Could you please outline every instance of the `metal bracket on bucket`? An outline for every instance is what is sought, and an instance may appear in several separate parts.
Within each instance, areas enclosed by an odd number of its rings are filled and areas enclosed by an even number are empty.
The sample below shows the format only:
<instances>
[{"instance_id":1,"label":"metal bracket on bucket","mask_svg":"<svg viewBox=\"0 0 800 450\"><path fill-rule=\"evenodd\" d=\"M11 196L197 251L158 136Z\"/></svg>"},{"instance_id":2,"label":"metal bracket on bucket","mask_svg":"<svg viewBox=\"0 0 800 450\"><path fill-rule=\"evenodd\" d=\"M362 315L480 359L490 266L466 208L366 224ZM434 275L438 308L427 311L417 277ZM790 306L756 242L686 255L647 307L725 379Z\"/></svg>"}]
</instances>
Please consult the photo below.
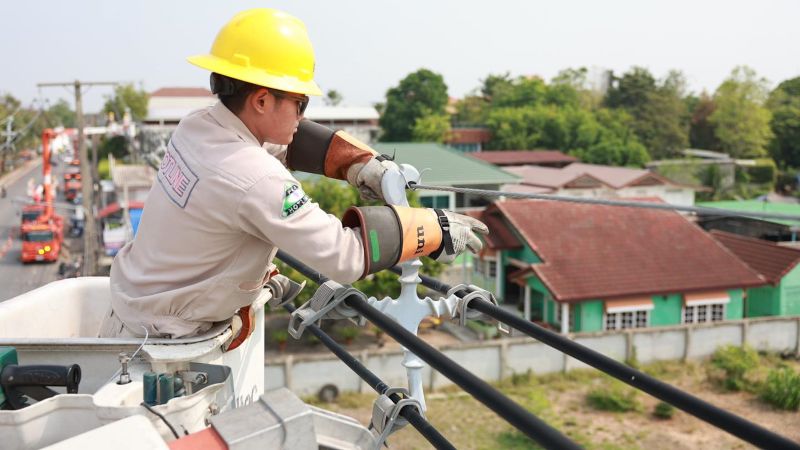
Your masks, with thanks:
<instances>
[{"instance_id":1,"label":"metal bracket on bucket","mask_svg":"<svg viewBox=\"0 0 800 450\"><path fill-rule=\"evenodd\" d=\"M462 291L467 293L463 297L459 299L456 308L460 326L466 326L466 319L475 319L483 314L478 311L473 311L468 309L469 303L476 298L480 298L498 307L498 303L493 293L474 285L460 284L450 289L447 293L448 297L454 295L458 292ZM506 334L510 333L509 328L498 321L497 326L498 330Z\"/></svg>"},{"instance_id":2,"label":"metal bracket on bucket","mask_svg":"<svg viewBox=\"0 0 800 450\"><path fill-rule=\"evenodd\" d=\"M365 319L354 320L359 317L357 312L343 304L344 300L353 294L366 300L366 296L356 289L349 286L344 286L334 281L327 281L320 286L308 301L292 313L288 328L289 334L297 340L301 337L306 327L324 319L350 319L358 325L364 325Z\"/></svg>"},{"instance_id":3,"label":"metal bracket on bucket","mask_svg":"<svg viewBox=\"0 0 800 450\"><path fill-rule=\"evenodd\" d=\"M399 416L402 409L409 406L415 408L424 418L424 414L419 401L411 397L407 389L401 388L389 388L374 401L373 408L371 427L375 429L379 435L375 449L377 450L381 449L389 435L409 424L406 420ZM389 396L393 394L399 394L402 399L395 404Z\"/></svg>"}]
</instances>

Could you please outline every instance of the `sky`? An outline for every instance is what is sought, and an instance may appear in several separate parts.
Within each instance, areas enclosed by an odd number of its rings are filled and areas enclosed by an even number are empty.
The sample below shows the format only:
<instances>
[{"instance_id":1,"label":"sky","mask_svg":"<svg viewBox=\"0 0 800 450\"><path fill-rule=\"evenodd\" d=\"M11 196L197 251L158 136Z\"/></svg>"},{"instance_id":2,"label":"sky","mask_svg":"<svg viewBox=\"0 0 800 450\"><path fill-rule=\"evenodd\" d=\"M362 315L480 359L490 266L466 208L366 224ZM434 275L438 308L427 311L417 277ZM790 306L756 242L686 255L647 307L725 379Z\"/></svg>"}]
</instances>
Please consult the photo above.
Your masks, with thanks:
<instances>
[{"instance_id":1,"label":"sky","mask_svg":"<svg viewBox=\"0 0 800 450\"><path fill-rule=\"evenodd\" d=\"M237 12L254 7L269 7L285 11L305 21L316 53L316 80L324 91L335 89L343 95L345 105L362 106L384 101L386 91L410 73L424 67L443 75L451 97L462 97L478 87L488 74L537 75L549 80L564 68L586 67L598 72L609 68L619 75L634 66L646 67L657 77L664 77L671 68L684 72L691 92L714 91L736 65L748 65L773 85L800 75L800 1L624 0L493 1L381 0L295 1L204 0L69 1L4 1L0 24L0 54L4 55L0 75L0 94L8 93L28 104L40 96L52 103L61 97L72 103L72 92L62 88L36 88L36 83L80 80L131 82L149 92L165 86L208 87L208 74L185 61L187 56L208 52L219 29ZM111 88L98 86L86 91L83 108L90 113L100 109Z\"/></svg>"}]
</instances>

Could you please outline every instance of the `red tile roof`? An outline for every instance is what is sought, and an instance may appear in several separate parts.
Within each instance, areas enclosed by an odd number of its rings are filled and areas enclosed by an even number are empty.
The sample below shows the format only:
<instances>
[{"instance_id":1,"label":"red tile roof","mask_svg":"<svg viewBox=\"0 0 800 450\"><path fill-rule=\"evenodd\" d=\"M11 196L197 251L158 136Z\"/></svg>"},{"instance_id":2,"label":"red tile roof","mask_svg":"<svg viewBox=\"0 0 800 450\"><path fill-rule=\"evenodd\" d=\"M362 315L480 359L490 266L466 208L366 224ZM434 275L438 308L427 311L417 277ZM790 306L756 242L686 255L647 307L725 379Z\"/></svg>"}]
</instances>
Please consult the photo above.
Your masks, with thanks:
<instances>
[{"instance_id":1,"label":"red tile roof","mask_svg":"<svg viewBox=\"0 0 800 450\"><path fill-rule=\"evenodd\" d=\"M597 178L590 174L577 174L566 171L562 168L557 168L528 165L527 166L507 167L502 169L508 172L517 175L522 178L521 183L526 185L544 187L554 189L565 187L574 181L578 181L582 186L586 186L586 183L593 187L600 187L608 185L604 181Z\"/></svg>"},{"instance_id":2,"label":"red tile roof","mask_svg":"<svg viewBox=\"0 0 800 450\"><path fill-rule=\"evenodd\" d=\"M485 223L491 232L483 238L488 249L495 250L501 250L521 248L522 244L503 218L501 213L495 208L490 210L474 210L464 211L465 214L478 219Z\"/></svg>"},{"instance_id":3,"label":"red tile roof","mask_svg":"<svg viewBox=\"0 0 800 450\"><path fill-rule=\"evenodd\" d=\"M450 144L467 143L487 143L491 138L491 131L485 128L456 128L451 130L451 138L446 142Z\"/></svg>"},{"instance_id":4,"label":"red tile roof","mask_svg":"<svg viewBox=\"0 0 800 450\"><path fill-rule=\"evenodd\" d=\"M191 87L164 87L166 88L161 88L155 91L150 94L151 97L210 97L214 95L207 89Z\"/></svg>"},{"instance_id":5,"label":"red tile roof","mask_svg":"<svg viewBox=\"0 0 800 450\"><path fill-rule=\"evenodd\" d=\"M712 229L711 235L720 242L743 261L752 269L763 276L773 285L778 284L784 276L800 262L800 250L781 246L767 241Z\"/></svg>"},{"instance_id":6,"label":"red tile roof","mask_svg":"<svg viewBox=\"0 0 800 450\"><path fill-rule=\"evenodd\" d=\"M765 284L765 280L704 231L676 212L628 207L621 207L534 200L510 200L493 204L486 211L499 210L543 262L532 266L533 270L551 292L556 300L569 302L632 295L646 295L747 287Z\"/></svg>"},{"instance_id":7,"label":"red tile roof","mask_svg":"<svg viewBox=\"0 0 800 450\"><path fill-rule=\"evenodd\" d=\"M579 163L575 163L560 169L567 173L575 175L587 174L592 176L615 188L619 188L636 185L646 181L649 184L675 184L655 173L640 169Z\"/></svg>"},{"instance_id":8,"label":"red tile roof","mask_svg":"<svg viewBox=\"0 0 800 450\"><path fill-rule=\"evenodd\" d=\"M549 150L512 150L508 151L484 151L467 154L471 157L500 166L513 165L517 165L559 163L572 163L578 161L577 158L567 155L559 151Z\"/></svg>"}]
</instances>

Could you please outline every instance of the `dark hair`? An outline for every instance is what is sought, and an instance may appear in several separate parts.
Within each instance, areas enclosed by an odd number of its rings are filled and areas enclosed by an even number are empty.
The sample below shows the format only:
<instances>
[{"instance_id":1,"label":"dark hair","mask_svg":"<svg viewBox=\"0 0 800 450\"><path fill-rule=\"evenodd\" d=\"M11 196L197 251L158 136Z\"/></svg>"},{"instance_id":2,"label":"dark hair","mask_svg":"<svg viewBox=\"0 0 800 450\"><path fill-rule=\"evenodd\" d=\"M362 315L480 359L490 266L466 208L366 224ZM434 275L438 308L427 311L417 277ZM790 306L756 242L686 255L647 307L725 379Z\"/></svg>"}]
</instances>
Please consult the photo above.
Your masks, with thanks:
<instances>
[{"instance_id":1,"label":"dark hair","mask_svg":"<svg viewBox=\"0 0 800 450\"><path fill-rule=\"evenodd\" d=\"M244 108L245 102L250 94L263 87L248 82L235 79L216 73L212 73L210 77L210 84L212 93L217 95L219 99L229 110L235 114L240 113Z\"/></svg>"}]
</instances>

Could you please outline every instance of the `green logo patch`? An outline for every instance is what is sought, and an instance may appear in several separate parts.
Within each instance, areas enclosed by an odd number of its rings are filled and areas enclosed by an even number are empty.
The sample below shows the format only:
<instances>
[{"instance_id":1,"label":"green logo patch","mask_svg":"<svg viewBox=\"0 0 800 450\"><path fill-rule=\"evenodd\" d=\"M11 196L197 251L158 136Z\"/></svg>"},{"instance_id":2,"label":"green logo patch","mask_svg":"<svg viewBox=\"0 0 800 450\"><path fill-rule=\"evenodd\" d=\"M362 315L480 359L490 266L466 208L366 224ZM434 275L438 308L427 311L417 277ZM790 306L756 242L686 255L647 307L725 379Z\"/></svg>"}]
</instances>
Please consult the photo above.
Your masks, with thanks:
<instances>
[{"instance_id":1,"label":"green logo patch","mask_svg":"<svg viewBox=\"0 0 800 450\"><path fill-rule=\"evenodd\" d=\"M281 218L287 218L293 214L310 201L309 197L304 192L302 188L298 184L292 183L286 183L284 187L284 191Z\"/></svg>"}]
</instances>

